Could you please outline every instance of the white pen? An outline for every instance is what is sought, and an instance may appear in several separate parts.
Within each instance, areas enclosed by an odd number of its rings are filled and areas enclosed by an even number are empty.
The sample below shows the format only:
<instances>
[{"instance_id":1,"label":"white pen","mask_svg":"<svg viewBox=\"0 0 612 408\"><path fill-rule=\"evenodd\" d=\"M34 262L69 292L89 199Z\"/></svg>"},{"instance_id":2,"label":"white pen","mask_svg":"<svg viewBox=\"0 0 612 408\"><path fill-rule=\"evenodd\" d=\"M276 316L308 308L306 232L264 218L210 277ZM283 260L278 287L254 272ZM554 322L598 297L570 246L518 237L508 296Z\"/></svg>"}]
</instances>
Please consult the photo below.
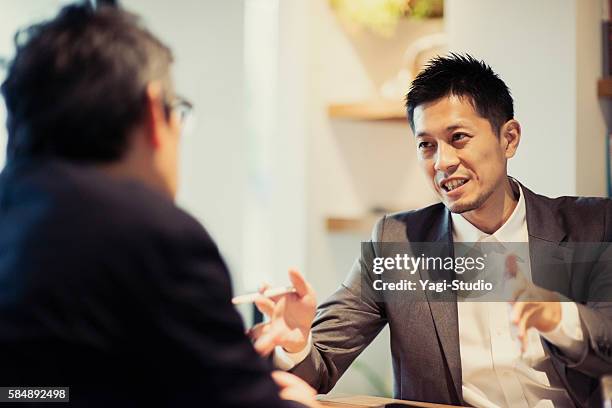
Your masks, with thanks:
<instances>
[{"instance_id":1,"label":"white pen","mask_svg":"<svg viewBox=\"0 0 612 408\"><path fill-rule=\"evenodd\" d=\"M291 286L286 287L280 287L267 289L263 293L259 293L259 292L237 296L232 299L232 303L235 305L247 303L253 303L257 299L262 296L269 298L297 292L295 288Z\"/></svg>"}]
</instances>

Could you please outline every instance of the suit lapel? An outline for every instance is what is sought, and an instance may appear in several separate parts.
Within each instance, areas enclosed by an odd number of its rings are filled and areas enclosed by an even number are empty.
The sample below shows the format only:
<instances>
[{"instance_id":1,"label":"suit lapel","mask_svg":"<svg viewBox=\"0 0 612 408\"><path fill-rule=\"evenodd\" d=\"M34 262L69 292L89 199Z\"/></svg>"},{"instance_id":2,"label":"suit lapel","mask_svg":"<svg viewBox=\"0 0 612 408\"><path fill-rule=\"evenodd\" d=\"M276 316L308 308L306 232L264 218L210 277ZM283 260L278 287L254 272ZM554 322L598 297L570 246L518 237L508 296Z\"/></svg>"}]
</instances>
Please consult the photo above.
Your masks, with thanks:
<instances>
[{"instance_id":1,"label":"suit lapel","mask_svg":"<svg viewBox=\"0 0 612 408\"><path fill-rule=\"evenodd\" d=\"M562 246L566 239L566 233L558 221L553 210L546 199L537 195L525 187L521 185L525 199L527 223L529 238L530 263L533 283L539 286L568 296L570 292L570 285L571 267L574 254L574 248L567 246Z\"/></svg>"},{"instance_id":2,"label":"suit lapel","mask_svg":"<svg viewBox=\"0 0 612 408\"><path fill-rule=\"evenodd\" d=\"M429 305L436 331L438 341L441 347L446 364L451 376L457 398L462 401L462 385L461 364L459 344L458 321L456 293L449 291L442 292L443 298L432 298L432 291L426 291ZM436 251L435 256L450 257L454 256L451 228L451 220L449 211L444 206L440 221L434 224L429 232L430 236L425 241L435 243ZM433 276L426 270L420 270L421 279L433 280L440 279L453 280L454 276L451 270L447 276Z\"/></svg>"}]
</instances>

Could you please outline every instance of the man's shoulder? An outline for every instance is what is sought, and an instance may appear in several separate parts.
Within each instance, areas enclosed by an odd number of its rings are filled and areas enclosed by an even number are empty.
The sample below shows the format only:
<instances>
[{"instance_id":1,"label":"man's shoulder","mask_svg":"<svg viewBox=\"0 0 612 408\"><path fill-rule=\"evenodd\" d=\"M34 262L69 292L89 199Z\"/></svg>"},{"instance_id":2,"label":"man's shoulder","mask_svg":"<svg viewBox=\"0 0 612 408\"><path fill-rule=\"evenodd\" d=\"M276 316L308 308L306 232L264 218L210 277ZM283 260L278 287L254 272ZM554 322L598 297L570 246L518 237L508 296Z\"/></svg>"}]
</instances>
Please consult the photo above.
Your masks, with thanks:
<instances>
[{"instance_id":1,"label":"man's shoulder","mask_svg":"<svg viewBox=\"0 0 612 408\"><path fill-rule=\"evenodd\" d=\"M448 211L442 203L436 203L426 207L388 214L381 218L374 227L373 238L375 241L400 242L410 238L411 241L425 241L431 238L432 232L439 230L442 226Z\"/></svg>"},{"instance_id":2,"label":"man's shoulder","mask_svg":"<svg viewBox=\"0 0 612 408\"><path fill-rule=\"evenodd\" d=\"M83 239L91 238L96 241L107 239L119 240L129 237L149 237L163 235L179 237L205 234L204 229L194 218L179 208L168 198L156 192L139 182L116 179L106 175L95 168L57 161L53 161L42 165L17 170L14 174L7 176L2 184L3 204L4 216L9 219L17 219L30 226L33 231L45 230L53 234L68 232L74 236Z\"/></svg>"},{"instance_id":3,"label":"man's shoulder","mask_svg":"<svg viewBox=\"0 0 612 408\"><path fill-rule=\"evenodd\" d=\"M48 294L49 288L58 288L59 293L67 293L62 286L65 281L102 304L116 304L115 300L106 299L109 293L99 287L112 288L119 303L133 296L151 296L186 275L196 275L211 282L225 294L229 292L227 273L216 246L201 224L179 208L170 200L138 183L117 181L84 168L60 165L53 165L25 171L21 174L3 175L0 185L0 217L3 227L0 231L0 247L7 249L3 255L0 250L0 273L17 271Z\"/></svg>"},{"instance_id":4,"label":"man's shoulder","mask_svg":"<svg viewBox=\"0 0 612 408\"><path fill-rule=\"evenodd\" d=\"M612 206L612 199L603 197L581 196L566 196L550 197L536 193L522 186L528 200L534 201L538 201L540 205L548 206L552 211L569 212L580 212L589 213L595 211L595 212L606 211Z\"/></svg>"},{"instance_id":5,"label":"man's shoulder","mask_svg":"<svg viewBox=\"0 0 612 408\"><path fill-rule=\"evenodd\" d=\"M568 239L575 241L609 241L612 237L612 200L608 198L581 196L562 196L551 198L534 192L522 186L525 197L527 209L527 220L537 227L545 230L549 228L551 224L557 225L559 229L568 235Z\"/></svg>"},{"instance_id":6,"label":"man's shoulder","mask_svg":"<svg viewBox=\"0 0 612 408\"><path fill-rule=\"evenodd\" d=\"M413 222L418 220L427 219L433 217L438 217L444 214L446 210L446 208L443 203L439 202L425 207L410 210L402 211L397 212L386 215L387 220L393 222L401 222L399 223Z\"/></svg>"}]
</instances>

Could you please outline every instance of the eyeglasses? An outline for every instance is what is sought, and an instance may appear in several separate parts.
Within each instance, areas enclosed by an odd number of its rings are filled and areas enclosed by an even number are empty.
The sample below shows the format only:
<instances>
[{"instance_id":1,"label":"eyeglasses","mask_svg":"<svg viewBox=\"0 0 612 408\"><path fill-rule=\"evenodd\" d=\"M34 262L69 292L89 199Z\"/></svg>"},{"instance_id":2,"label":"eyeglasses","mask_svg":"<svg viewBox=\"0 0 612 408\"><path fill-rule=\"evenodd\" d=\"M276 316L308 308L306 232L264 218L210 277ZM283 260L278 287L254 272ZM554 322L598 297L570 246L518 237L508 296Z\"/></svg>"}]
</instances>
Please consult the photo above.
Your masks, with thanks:
<instances>
[{"instance_id":1,"label":"eyeglasses","mask_svg":"<svg viewBox=\"0 0 612 408\"><path fill-rule=\"evenodd\" d=\"M179 96L176 96L172 102L166 102L166 107L168 114L173 111L176 111L179 115L180 120L183 125L193 110L193 104L186 99Z\"/></svg>"}]
</instances>

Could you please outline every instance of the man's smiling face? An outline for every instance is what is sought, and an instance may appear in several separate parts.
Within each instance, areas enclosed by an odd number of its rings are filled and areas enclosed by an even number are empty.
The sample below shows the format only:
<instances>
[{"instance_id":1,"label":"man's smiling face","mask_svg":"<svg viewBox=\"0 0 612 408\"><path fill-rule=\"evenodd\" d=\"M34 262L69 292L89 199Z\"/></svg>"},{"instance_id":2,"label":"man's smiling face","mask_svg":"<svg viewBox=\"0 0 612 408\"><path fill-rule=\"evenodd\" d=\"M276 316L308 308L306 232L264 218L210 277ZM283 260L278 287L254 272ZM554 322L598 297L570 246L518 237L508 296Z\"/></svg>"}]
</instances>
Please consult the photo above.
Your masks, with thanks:
<instances>
[{"instance_id":1,"label":"man's smiling face","mask_svg":"<svg viewBox=\"0 0 612 408\"><path fill-rule=\"evenodd\" d=\"M488 120L480 116L469 99L452 95L419 105L414 110L413 119L419 163L436 193L448 209L456 214L479 209L497 190L502 191L506 179L508 151L506 138L497 136Z\"/></svg>"}]
</instances>

